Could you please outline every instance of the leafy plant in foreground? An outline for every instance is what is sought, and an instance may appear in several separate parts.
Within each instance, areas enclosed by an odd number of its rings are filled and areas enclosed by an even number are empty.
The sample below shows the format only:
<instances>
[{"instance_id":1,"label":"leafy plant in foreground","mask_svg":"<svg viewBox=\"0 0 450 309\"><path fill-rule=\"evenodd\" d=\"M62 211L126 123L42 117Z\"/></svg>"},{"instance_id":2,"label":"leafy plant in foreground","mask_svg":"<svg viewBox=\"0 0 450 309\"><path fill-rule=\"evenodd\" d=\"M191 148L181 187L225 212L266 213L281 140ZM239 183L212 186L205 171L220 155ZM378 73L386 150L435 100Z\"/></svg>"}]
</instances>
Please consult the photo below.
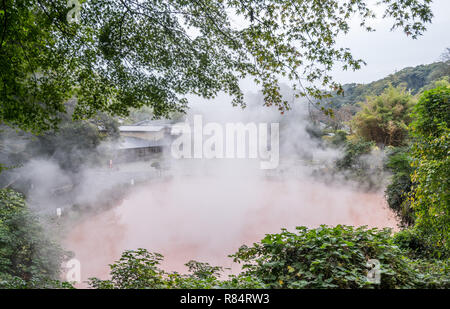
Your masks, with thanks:
<instances>
[{"instance_id":1,"label":"leafy plant in foreground","mask_svg":"<svg viewBox=\"0 0 450 309\"><path fill-rule=\"evenodd\" d=\"M278 234L269 234L262 240L251 247L243 246L233 255L235 262L243 263L243 267L247 276L254 276L260 279L271 288L413 288L417 277L398 247L393 244L390 239L391 230L366 229L365 227L355 228L348 226L329 227L322 225L319 229L308 229L304 227L297 227L295 234L284 229ZM367 275L369 270L367 263L369 259L377 259L380 263L381 281L379 285L369 282Z\"/></svg>"},{"instance_id":2,"label":"leafy plant in foreground","mask_svg":"<svg viewBox=\"0 0 450 309\"><path fill-rule=\"evenodd\" d=\"M228 280L220 280L224 268L216 266L211 266L207 263L191 261L185 264L188 268L190 273L186 275L175 272L167 272L158 267L163 259L163 255L156 253L151 253L144 249L140 248L136 250L128 250L124 252L119 260L115 263L110 265L111 273L111 280L101 280L97 278L90 278L89 281L90 286L101 289L150 289L177 288L195 289L226 288L262 288L266 286L257 278L241 275L231 275Z\"/></svg>"},{"instance_id":3,"label":"leafy plant in foreground","mask_svg":"<svg viewBox=\"0 0 450 309\"><path fill-rule=\"evenodd\" d=\"M328 227L324 225L315 229L297 227L295 234L283 229L281 233L269 235L251 247L243 246L233 255L234 261L243 264L241 273L223 278L223 268L195 261L189 261L186 265L189 269L190 274L181 274L174 272L167 272L158 267L164 256L143 249L125 251L120 260L111 265L111 280L92 278L88 281L93 288L112 289L178 288L195 289L226 288L234 289L261 288L445 288L449 285L449 261L441 261L418 259L412 255L408 257L409 249L402 249L394 242L389 229L368 229L364 227L356 228L349 226ZM371 259L377 259L380 263L380 283L370 282L367 276L370 268L367 262Z\"/></svg>"},{"instance_id":4,"label":"leafy plant in foreground","mask_svg":"<svg viewBox=\"0 0 450 309\"><path fill-rule=\"evenodd\" d=\"M69 287L70 285L59 282L60 267L64 257L65 253L55 241L48 237L37 217L32 214L26 206L24 199L22 195L10 189L0 189L0 288L20 288Z\"/></svg>"},{"instance_id":5,"label":"leafy plant in foreground","mask_svg":"<svg viewBox=\"0 0 450 309\"><path fill-rule=\"evenodd\" d=\"M416 216L414 227L429 244L435 248L435 256L443 258L450 258L450 247L449 243L450 227L450 158L449 154L450 144L450 87L444 86L424 92L414 109L414 121L411 126L414 139L412 147L413 166L415 170L411 177L415 185L410 197L411 204Z\"/></svg>"}]
</instances>

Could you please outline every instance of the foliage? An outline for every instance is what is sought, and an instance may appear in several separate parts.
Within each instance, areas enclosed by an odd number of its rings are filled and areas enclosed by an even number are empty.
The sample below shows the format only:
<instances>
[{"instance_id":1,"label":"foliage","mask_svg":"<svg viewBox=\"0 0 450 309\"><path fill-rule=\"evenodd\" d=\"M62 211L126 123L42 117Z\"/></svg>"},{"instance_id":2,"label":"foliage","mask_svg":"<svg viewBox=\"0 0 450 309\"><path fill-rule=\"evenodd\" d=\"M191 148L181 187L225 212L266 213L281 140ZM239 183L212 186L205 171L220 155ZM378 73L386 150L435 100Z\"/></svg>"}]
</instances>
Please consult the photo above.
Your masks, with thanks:
<instances>
[{"instance_id":1,"label":"foliage","mask_svg":"<svg viewBox=\"0 0 450 309\"><path fill-rule=\"evenodd\" d=\"M163 256L156 253L150 253L143 249L138 249L136 252L128 250L123 253L119 261L114 264L110 265L111 273L111 280L102 281L97 279L92 279L90 283L93 287L100 288L111 288L132 289L145 287L148 288L160 288L164 287L164 271L163 271L157 267L162 260Z\"/></svg>"},{"instance_id":2,"label":"foliage","mask_svg":"<svg viewBox=\"0 0 450 309\"><path fill-rule=\"evenodd\" d=\"M297 233L291 233L284 229L278 234L270 234L251 247L243 246L233 255L234 261L243 264L241 274L231 275L227 279L221 278L222 268L204 263L193 261L186 263L190 273L185 275L174 272L167 272L159 268L163 255L151 253L144 249L130 250L124 252L120 260L111 265L111 280L89 279L91 287L102 289L130 288L135 289L158 288L179 288L198 289L221 288L396 288L449 288L449 261L417 259L415 255L407 256L410 252L401 237L392 238L390 230L367 229L366 227L355 228L347 226L328 227L324 225L315 229L308 229L304 227L297 227ZM369 259L378 259L380 263L380 284L369 282L367 276L370 268L367 263Z\"/></svg>"},{"instance_id":3,"label":"foliage","mask_svg":"<svg viewBox=\"0 0 450 309\"><path fill-rule=\"evenodd\" d=\"M345 146L347 141L347 132L343 130L338 130L334 131L332 136L323 136L322 138L328 142L331 146L338 147Z\"/></svg>"},{"instance_id":4,"label":"foliage","mask_svg":"<svg viewBox=\"0 0 450 309\"><path fill-rule=\"evenodd\" d=\"M326 115L323 110L317 111L312 111L313 117L317 118L320 121L326 124L335 130L344 129L348 129L348 124L352 117L360 110L359 106L346 104L341 106L338 108L334 108L332 115ZM335 106L330 105L331 107Z\"/></svg>"},{"instance_id":5,"label":"foliage","mask_svg":"<svg viewBox=\"0 0 450 309\"><path fill-rule=\"evenodd\" d=\"M412 148L413 166L415 170L412 176L412 180L415 184L411 197L411 205L416 215L416 223L415 227L422 236L434 249L438 257L450 257L449 233L450 217L450 185L449 181L450 169L450 158L449 154L450 140L450 87L438 87L424 92L414 110L415 119L411 126L414 139Z\"/></svg>"},{"instance_id":6,"label":"foliage","mask_svg":"<svg viewBox=\"0 0 450 309\"><path fill-rule=\"evenodd\" d=\"M414 95L421 93L425 89L439 80L447 79L450 74L450 59L443 59L445 61L405 68L386 77L376 81L366 84L357 84L355 83L342 85L345 96L335 96L329 100L329 104L336 109L347 104L352 105L365 100L367 96L377 96L382 94L385 90L391 86L396 87L404 87Z\"/></svg>"},{"instance_id":7,"label":"foliage","mask_svg":"<svg viewBox=\"0 0 450 309\"><path fill-rule=\"evenodd\" d=\"M444 288L448 289L450 286L450 260L447 258L439 259L435 259L435 250L429 242L426 242L422 235L413 228L408 228L396 233L393 237L393 241L410 259L410 265L418 274L417 288Z\"/></svg>"},{"instance_id":8,"label":"foliage","mask_svg":"<svg viewBox=\"0 0 450 309\"><path fill-rule=\"evenodd\" d=\"M444 61L450 61L450 48L446 48L444 52L441 56L441 59Z\"/></svg>"},{"instance_id":9,"label":"foliage","mask_svg":"<svg viewBox=\"0 0 450 309\"><path fill-rule=\"evenodd\" d=\"M413 131L416 137L439 137L446 133L450 123L450 113L449 109L450 87L446 85L425 92L423 93L414 109L414 121L412 124Z\"/></svg>"},{"instance_id":10,"label":"foliage","mask_svg":"<svg viewBox=\"0 0 450 309\"><path fill-rule=\"evenodd\" d=\"M450 74L449 76L445 76L438 80L436 80L425 86L421 89L421 92L423 92L427 90L429 90L440 87L450 87Z\"/></svg>"},{"instance_id":11,"label":"foliage","mask_svg":"<svg viewBox=\"0 0 450 309\"><path fill-rule=\"evenodd\" d=\"M334 163L334 168L332 169L333 177L340 180L344 177L344 179L356 182L358 186L361 190L379 190L385 187L386 171L384 167L385 157L385 150L379 148L371 141L366 141L351 135L348 135L345 142L342 145L343 153Z\"/></svg>"},{"instance_id":12,"label":"foliage","mask_svg":"<svg viewBox=\"0 0 450 309\"><path fill-rule=\"evenodd\" d=\"M442 289L450 289L450 259L438 260L420 259L418 260L414 260L410 262L411 267L418 273L418 279L415 287L421 288Z\"/></svg>"},{"instance_id":13,"label":"foliage","mask_svg":"<svg viewBox=\"0 0 450 309\"><path fill-rule=\"evenodd\" d=\"M296 227L297 233L293 233L283 229L281 233L267 235L260 243L256 243L251 247L242 246L233 256L237 262L243 263L243 269L246 269L246 274L258 277L271 288L406 288L413 287L415 282L415 274L409 266L398 248L390 242L390 230L367 229L363 227L357 228L339 225L333 228L322 225L319 229L308 229L304 227ZM369 282L367 278L368 268L367 263L369 259L378 259L381 264L381 281L379 285Z\"/></svg>"},{"instance_id":14,"label":"foliage","mask_svg":"<svg viewBox=\"0 0 450 309\"><path fill-rule=\"evenodd\" d=\"M156 161L156 162L151 163L151 167L155 168L155 169L159 170L161 169L161 165L160 162Z\"/></svg>"},{"instance_id":15,"label":"foliage","mask_svg":"<svg viewBox=\"0 0 450 309\"><path fill-rule=\"evenodd\" d=\"M396 233L393 237L393 241L398 247L404 251L407 256L413 259L432 259L433 257L434 248L428 243L426 241L413 227L409 227L402 230Z\"/></svg>"},{"instance_id":16,"label":"foliage","mask_svg":"<svg viewBox=\"0 0 450 309\"><path fill-rule=\"evenodd\" d=\"M352 169L350 168L357 169L364 168L364 166L359 166L364 163L359 160L360 156L364 154L368 154L374 146L374 143L361 140L357 140L355 141L350 141L346 143L343 157L336 161L336 165L338 169Z\"/></svg>"},{"instance_id":17,"label":"foliage","mask_svg":"<svg viewBox=\"0 0 450 309\"><path fill-rule=\"evenodd\" d=\"M48 131L34 138L27 146L26 152L33 157L38 157L51 158L58 162L62 169L76 171L84 162L91 160L95 160L96 149L101 140L98 128L91 124L83 121L69 122L64 122L57 131Z\"/></svg>"},{"instance_id":18,"label":"foliage","mask_svg":"<svg viewBox=\"0 0 450 309\"><path fill-rule=\"evenodd\" d=\"M24 152L25 144L30 135L21 131L17 131L5 125L0 125L0 177L9 172L20 165L23 161L25 157Z\"/></svg>"},{"instance_id":19,"label":"foliage","mask_svg":"<svg viewBox=\"0 0 450 309\"><path fill-rule=\"evenodd\" d=\"M149 120L153 118L153 113L151 108L146 106L143 107L139 109L135 108L131 108L129 111L129 114L124 123L127 124L131 125L142 121Z\"/></svg>"},{"instance_id":20,"label":"foliage","mask_svg":"<svg viewBox=\"0 0 450 309\"><path fill-rule=\"evenodd\" d=\"M58 163L61 168L65 170L76 171L86 164L98 163L101 156L97 148L101 142L107 139L114 140L119 138L119 130L117 121L105 113L97 113L93 119L89 120L77 120L73 121L69 115L65 115L60 119L62 120L57 130L49 130L36 136L32 135L23 152L22 163L28 159L39 157L50 158ZM72 101L67 106L73 113L74 102Z\"/></svg>"},{"instance_id":21,"label":"foliage","mask_svg":"<svg viewBox=\"0 0 450 309\"><path fill-rule=\"evenodd\" d=\"M219 91L224 91L233 97L233 104L244 105L243 95L238 82L240 78L250 76L261 85L266 105L277 105L281 111L290 107L280 94L278 79L280 75L291 78L299 96L325 97L331 90L342 93L341 86L333 80L329 73L335 66L354 70L359 69L364 62L354 58L349 49L336 46L336 38L350 30L350 18L359 17L361 27L369 31L373 30L367 23L375 17L366 0L280 1L201 0L189 1L180 0L160 1L84 0L81 7L79 22L70 23L67 15L77 8L66 7L66 1L34 0L5 0L0 3L0 35L1 97L0 121L34 132L54 128L66 110L65 103L69 98L77 98L74 118L90 117L100 111L126 116L130 107L150 106L155 116L168 116L169 112L184 111L187 105L186 94L193 94L208 98L216 96ZM433 16L430 7L431 0L384 0L378 4L386 17L393 20L393 28L399 28L414 38L422 34ZM245 20L240 27L232 23L235 16Z\"/></svg>"},{"instance_id":22,"label":"foliage","mask_svg":"<svg viewBox=\"0 0 450 309\"><path fill-rule=\"evenodd\" d=\"M163 255L156 253L151 253L141 248L136 250L128 250L123 253L119 261L110 265L111 273L111 280L101 280L97 278L90 278L89 281L90 286L100 289L137 289L182 288L196 289L221 288L259 288L266 287L257 279L245 276L230 276L229 280L220 280L219 278L223 270L222 267L215 266L211 266L207 263L191 261L185 264L188 267L190 274L184 275L175 272L171 273L164 271L158 267L163 259Z\"/></svg>"},{"instance_id":23,"label":"foliage","mask_svg":"<svg viewBox=\"0 0 450 309\"><path fill-rule=\"evenodd\" d=\"M60 266L66 253L47 235L36 216L34 216L27 208L23 196L13 190L7 189L0 189L0 288L30 288L53 287L68 287L68 285L63 284L58 281Z\"/></svg>"},{"instance_id":24,"label":"foliage","mask_svg":"<svg viewBox=\"0 0 450 309\"><path fill-rule=\"evenodd\" d=\"M119 124L117 120L105 113L99 113L95 118L91 120L93 124L97 126L97 128L101 129L99 133L100 137L101 140L108 139L116 140L120 137Z\"/></svg>"},{"instance_id":25,"label":"foliage","mask_svg":"<svg viewBox=\"0 0 450 309\"><path fill-rule=\"evenodd\" d=\"M311 125L309 124L305 127L305 131L311 138L315 139L319 139L323 137L325 133L321 129L321 128L315 125Z\"/></svg>"},{"instance_id":26,"label":"foliage","mask_svg":"<svg viewBox=\"0 0 450 309\"><path fill-rule=\"evenodd\" d=\"M391 86L384 91L381 95L373 97L367 97L366 102L361 104L362 110L357 113L350 122L350 124L356 135L368 141L373 141L380 145L385 145L400 146L405 144L408 132L408 125L411 121L410 114L410 110L413 104L413 97L402 88L395 88Z\"/></svg>"},{"instance_id":27,"label":"foliage","mask_svg":"<svg viewBox=\"0 0 450 309\"><path fill-rule=\"evenodd\" d=\"M3 274L0 280L0 288L3 289L74 289L74 287L71 283L54 279L50 279L46 276L38 278L32 278L27 281L15 276L11 276Z\"/></svg>"},{"instance_id":28,"label":"foliage","mask_svg":"<svg viewBox=\"0 0 450 309\"><path fill-rule=\"evenodd\" d=\"M392 148L388 153L388 158L385 167L393 173L390 183L386 188L385 193L389 207L395 212L400 220L401 225L406 226L411 226L414 222L414 213L410 205L410 200L408 199L408 195L412 187L411 174L413 173L413 169L411 165L412 160L409 153L410 149L409 147L405 147L401 148Z\"/></svg>"}]
</instances>

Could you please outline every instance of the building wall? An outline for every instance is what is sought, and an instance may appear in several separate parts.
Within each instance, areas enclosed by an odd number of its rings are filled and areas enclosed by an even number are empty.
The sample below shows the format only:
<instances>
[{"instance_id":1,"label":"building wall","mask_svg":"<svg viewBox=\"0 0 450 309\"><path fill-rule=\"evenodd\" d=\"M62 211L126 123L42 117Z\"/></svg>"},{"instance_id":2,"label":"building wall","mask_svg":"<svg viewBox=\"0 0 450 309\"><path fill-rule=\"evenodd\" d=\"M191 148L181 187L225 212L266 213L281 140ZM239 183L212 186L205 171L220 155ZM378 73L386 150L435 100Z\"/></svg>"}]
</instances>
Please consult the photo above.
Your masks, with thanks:
<instances>
[{"instance_id":1,"label":"building wall","mask_svg":"<svg viewBox=\"0 0 450 309\"><path fill-rule=\"evenodd\" d=\"M164 130L159 130L161 131L151 132L120 132L120 136L134 137L148 140L157 141L163 138L164 136Z\"/></svg>"},{"instance_id":2,"label":"building wall","mask_svg":"<svg viewBox=\"0 0 450 309\"><path fill-rule=\"evenodd\" d=\"M122 149L118 151L116 157L114 161L118 163L132 162L149 160L157 156L163 151L163 147L159 146L155 146L151 147L146 147L136 148Z\"/></svg>"}]
</instances>

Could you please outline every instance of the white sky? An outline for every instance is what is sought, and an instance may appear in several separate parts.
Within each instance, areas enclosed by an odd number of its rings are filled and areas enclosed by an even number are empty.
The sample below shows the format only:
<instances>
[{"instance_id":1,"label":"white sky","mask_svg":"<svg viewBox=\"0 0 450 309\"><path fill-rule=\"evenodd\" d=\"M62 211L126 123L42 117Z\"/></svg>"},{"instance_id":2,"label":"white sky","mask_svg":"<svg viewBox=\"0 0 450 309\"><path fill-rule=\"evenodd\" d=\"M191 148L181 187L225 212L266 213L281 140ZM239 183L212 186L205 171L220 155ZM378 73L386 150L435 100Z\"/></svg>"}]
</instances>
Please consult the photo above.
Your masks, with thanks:
<instances>
[{"instance_id":1,"label":"white sky","mask_svg":"<svg viewBox=\"0 0 450 309\"><path fill-rule=\"evenodd\" d=\"M355 72L351 71L344 72L336 70L332 74L339 83L349 83L354 82L361 83L365 83L377 80L406 67L415 66L422 64L426 64L438 61L445 48L450 47L450 0L433 0L432 9L434 16L432 24L428 24L427 30L424 35L414 40L404 34L402 30L398 29L391 32L390 28L393 23L389 20L380 18L370 24L375 27L376 31L370 33L365 31L357 25L352 27L348 35L339 41L339 45L349 47L356 58L361 58L366 61L367 65Z\"/></svg>"}]
</instances>

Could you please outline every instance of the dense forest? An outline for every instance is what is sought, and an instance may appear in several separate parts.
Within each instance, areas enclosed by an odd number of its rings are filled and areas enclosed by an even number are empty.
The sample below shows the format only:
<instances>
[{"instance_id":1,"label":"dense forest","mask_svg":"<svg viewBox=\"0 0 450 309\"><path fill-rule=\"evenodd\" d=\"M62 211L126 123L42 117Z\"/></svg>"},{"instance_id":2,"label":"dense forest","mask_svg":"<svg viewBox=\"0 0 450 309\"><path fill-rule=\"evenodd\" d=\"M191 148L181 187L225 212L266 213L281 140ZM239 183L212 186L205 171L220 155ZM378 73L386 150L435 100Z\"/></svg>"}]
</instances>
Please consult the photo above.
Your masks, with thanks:
<instances>
[{"instance_id":1,"label":"dense forest","mask_svg":"<svg viewBox=\"0 0 450 309\"><path fill-rule=\"evenodd\" d=\"M344 105L352 105L364 101L367 96L379 95L389 86L397 87L401 86L415 95L428 88L432 87L434 82L440 80L447 78L450 74L450 60L443 60L445 61L424 65L419 65L415 67L411 67L405 68L386 77L376 81L366 84L362 84L352 83L343 85L344 92L344 96L335 96L330 100L331 105L335 107L341 107ZM443 56L444 58L449 56Z\"/></svg>"}]
</instances>

